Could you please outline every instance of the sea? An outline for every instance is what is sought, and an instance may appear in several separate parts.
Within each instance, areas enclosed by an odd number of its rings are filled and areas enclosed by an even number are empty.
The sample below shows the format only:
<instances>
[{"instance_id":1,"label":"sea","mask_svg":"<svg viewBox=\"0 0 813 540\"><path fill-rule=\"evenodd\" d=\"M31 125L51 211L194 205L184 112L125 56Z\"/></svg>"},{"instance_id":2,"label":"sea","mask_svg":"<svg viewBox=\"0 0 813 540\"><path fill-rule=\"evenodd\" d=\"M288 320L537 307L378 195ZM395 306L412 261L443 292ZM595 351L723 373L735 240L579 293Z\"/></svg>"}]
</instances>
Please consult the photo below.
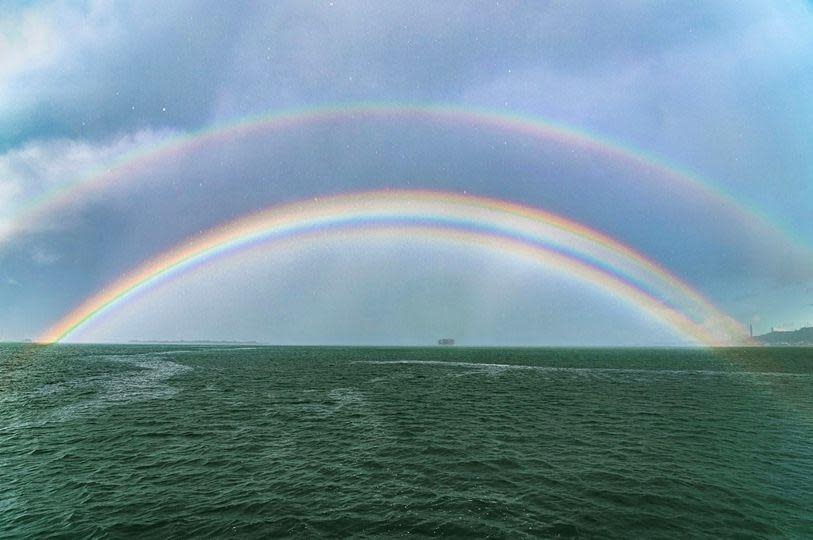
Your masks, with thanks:
<instances>
[{"instance_id":1,"label":"sea","mask_svg":"<svg viewBox=\"0 0 813 540\"><path fill-rule=\"evenodd\" d=\"M273 347L190 345L60 345L48 347L0 344L0 538L371 537L556 538L813 538L813 349L773 348L731 349L620 349Z\"/></svg>"}]
</instances>

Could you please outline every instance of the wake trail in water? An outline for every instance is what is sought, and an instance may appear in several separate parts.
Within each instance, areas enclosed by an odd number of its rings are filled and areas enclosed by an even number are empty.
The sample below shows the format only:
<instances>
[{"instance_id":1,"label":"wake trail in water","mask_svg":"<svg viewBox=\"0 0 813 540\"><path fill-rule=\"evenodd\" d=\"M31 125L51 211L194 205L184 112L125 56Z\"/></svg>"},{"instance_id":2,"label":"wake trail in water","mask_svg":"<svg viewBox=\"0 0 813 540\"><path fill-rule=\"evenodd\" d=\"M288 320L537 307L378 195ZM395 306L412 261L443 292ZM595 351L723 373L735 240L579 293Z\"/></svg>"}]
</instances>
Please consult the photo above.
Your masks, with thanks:
<instances>
[{"instance_id":1,"label":"wake trail in water","mask_svg":"<svg viewBox=\"0 0 813 540\"><path fill-rule=\"evenodd\" d=\"M81 377L60 383L45 384L19 396L18 400L66 395L72 392L81 394L94 393L93 397L55 408L45 414L38 420L9 425L6 429L32 427L54 422L65 422L85 417L111 407L158 399L169 399L179 391L173 386L168 384L168 380L192 370L192 368L170 360L155 358L163 353L145 353L128 355L90 355L86 358L95 362L101 360L124 364L135 369L129 371Z\"/></svg>"},{"instance_id":2,"label":"wake trail in water","mask_svg":"<svg viewBox=\"0 0 813 540\"><path fill-rule=\"evenodd\" d=\"M706 375L711 376L770 376L807 378L813 376L813 374L803 373L721 370L698 369L696 370L686 369L653 368L649 369L614 368L540 366L517 364L484 363L451 361L429 360L359 360L352 363L359 364L382 365L404 365L435 366L476 369L483 371L498 372L510 370L523 370L545 372L571 372L587 374L593 373L644 374Z\"/></svg>"}]
</instances>

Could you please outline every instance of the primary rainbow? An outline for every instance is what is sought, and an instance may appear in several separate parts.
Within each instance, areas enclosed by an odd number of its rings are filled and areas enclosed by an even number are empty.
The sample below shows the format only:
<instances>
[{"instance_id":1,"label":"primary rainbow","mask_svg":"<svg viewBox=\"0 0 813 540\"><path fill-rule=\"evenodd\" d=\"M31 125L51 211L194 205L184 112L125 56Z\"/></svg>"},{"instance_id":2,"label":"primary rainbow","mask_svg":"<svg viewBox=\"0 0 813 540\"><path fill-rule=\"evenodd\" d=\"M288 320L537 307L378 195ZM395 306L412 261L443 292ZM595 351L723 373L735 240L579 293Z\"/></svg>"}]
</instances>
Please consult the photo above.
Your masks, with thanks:
<instances>
[{"instance_id":1,"label":"primary rainbow","mask_svg":"<svg viewBox=\"0 0 813 540\"><path fill-rule=\"evenodd\" d=\"M311 200L267 209L211 229L144 263L86 300L43 334L38 341L48 343L60 341L159 284L180 277L190 270L264 242L337 234L374 234L387 233L464 245L474 245L516 256L534 259L594 286L660 321L681 335L701 344L716 345L747 342L743 329L696 291L651 260L605 235L559 216L500 200L452 193L425 191L374 191Z\"/></svg>"},{"instance_id":2,"label":"primary rainbow","mask_svg":"<svg viewBox=\"0 0 813 540\"><path fill-rule=\"evenodd\" d=\"M779 229L756 209L746 205L697 176L644 151L616 142L604 137L545 119L448 105L433 105L356 103L309 108L248 117L232 122L220 124L187 134L183 134L126 154L111 166L82 175L47 192L18 210L12 218L10 230L14 232L37 220L53 209L70 204L88 194L119 182L124 182L146 167L177 154L191 151L202 146L259 132L291 129L310 124L338 121L350 121L361 118L400 119L404 118L484 127L587 149L631 165L656 173L656 177L669 182L686 190L694 196L713 202L717 210L729 214L747 226L756 226L787 241L790 233Z\"/></svg>"}]
</instances>

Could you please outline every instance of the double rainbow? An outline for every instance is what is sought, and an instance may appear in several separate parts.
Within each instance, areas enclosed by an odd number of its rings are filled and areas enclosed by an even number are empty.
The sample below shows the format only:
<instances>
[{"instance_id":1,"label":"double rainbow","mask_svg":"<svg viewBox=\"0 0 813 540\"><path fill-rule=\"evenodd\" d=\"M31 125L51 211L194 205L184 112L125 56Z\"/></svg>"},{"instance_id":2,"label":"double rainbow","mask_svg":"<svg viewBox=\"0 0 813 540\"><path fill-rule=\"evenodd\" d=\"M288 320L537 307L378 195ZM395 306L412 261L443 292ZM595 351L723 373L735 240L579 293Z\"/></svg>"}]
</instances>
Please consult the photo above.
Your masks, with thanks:
<instances>
[{"instance_id":1,"label":"double rainbow","mask_svg":"<svg viewBox=\"0 0 813 540\"><path fill-rule=\"evenodd\" d=\"M654 319L696 343L713 346L749 342L741 326L717 309L706 298L656 263L606 235L559 216L500 200L452 193L425 191L375 191L316 199L267 209L211 229L146 262L98 292L60 320L39 338L39 342L52 343L68 338L142 295L158 289L158 285L180 279L190 271L262 243L289 241L335 235L389 234L429 241L479 247L507 255L533 260L595 287Z\"/></svg>"}]
</instances>

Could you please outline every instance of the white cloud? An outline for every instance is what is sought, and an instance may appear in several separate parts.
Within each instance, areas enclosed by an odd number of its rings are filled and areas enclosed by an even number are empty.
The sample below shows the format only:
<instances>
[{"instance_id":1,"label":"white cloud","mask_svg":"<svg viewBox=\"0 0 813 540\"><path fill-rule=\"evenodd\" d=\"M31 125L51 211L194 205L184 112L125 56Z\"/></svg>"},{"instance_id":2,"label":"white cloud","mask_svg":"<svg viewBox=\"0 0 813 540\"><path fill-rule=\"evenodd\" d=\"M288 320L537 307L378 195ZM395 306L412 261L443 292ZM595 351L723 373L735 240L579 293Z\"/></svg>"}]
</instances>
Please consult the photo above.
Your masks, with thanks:
<instances>
[{"instance_id":1,"label":"white cloud","mask_svg":"<svg viewBox=\"0 0 813 540\"><path fill-rule=\"evenodd\" d=\"M104 43L104 36L100 26L95 23L97 9L89 9L81 4L70 5L63 2L51 2L7 13L0 20L0 98L0 115L12 113L16 110L32 105L43 98L66 90L62 85L50 85L46 87L35 76L46 71L52 76L59 77L64 75L77 61L81 51Z\"/></svg>"},{"instance_id":2,"label":"white cloud","mask_svg":"<svg viewBox=\"0 0 813 540\"><path fill-rule=\"evenodd\" d=\"M56 263L61 258L58 254L50 250L38 246L32 248L30 252L31 260L38 265L43 266L47 266Z\"/></svg>"},{"instance_id":3,"label":"white cloud","mask_svg":"<svg viewBox=\"0 0 813 540\"><path fill-rule=\"evenodd\" d=\"M232 3L174 2L78 2L56 1L35 5L0 16L0 57L4 57L0 66L0 148L12 146L33 137L72 136L99 138L121 131L133 131L149 126L181 126L200 123L208 118L207 102L216 90L223 64L230 58L230 45L243 10Z\"/></svg>"},{"instance_id":4,"label":"white cloud","mask_svg":"<svg viewBox=\"0 0 813 540\"><path fill-rule=\"evenodd\" d=\"M163 141L174 136L174 132L146 130L119 136L103 142L95 143L90 141L62 139L32 142L0 155L0 242L21 231L53 227L55 222L47 215L33 213L60 190L71 187L105 172L130 155L158 145ZM98 196L109 191L114 185L115 177L110 177L111 186L100 185L93 193L85 194Z\"/></svg>"},{"instance_id":5,"label":"white cloud","mask_svg":"<svg viewBox=\"0 0 813 540\"><path fill-rule=\"evenodd\" d=\"M26 11L0 20L0 82L7 82L15 75L26 70L37 69L53 63L57 56L59 38L55 27L39 13L34 11Z\"/></svg>"}]
</instances>

